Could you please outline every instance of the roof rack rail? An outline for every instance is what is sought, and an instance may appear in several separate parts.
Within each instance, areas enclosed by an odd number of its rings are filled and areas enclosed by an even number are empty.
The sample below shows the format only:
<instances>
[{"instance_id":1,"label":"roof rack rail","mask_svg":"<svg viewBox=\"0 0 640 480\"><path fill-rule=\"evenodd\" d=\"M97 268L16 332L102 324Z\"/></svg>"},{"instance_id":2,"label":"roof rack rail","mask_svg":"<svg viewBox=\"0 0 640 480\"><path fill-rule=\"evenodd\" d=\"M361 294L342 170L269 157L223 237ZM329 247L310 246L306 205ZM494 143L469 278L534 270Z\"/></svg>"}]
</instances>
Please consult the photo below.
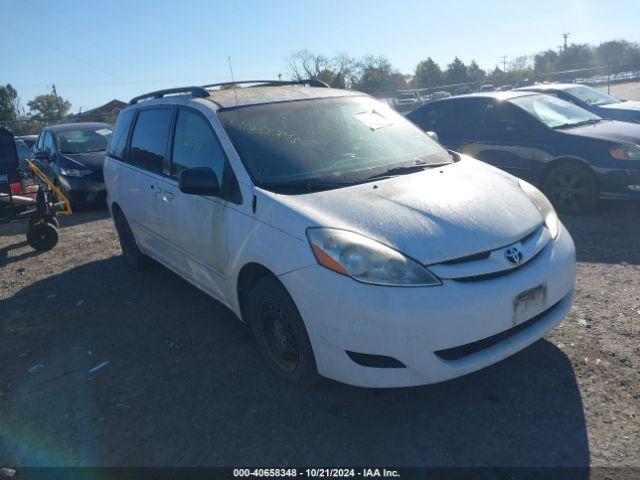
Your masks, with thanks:
<instances>
[{"instance_id":1,"label":"roof rack rail","mask_svg":"<svg viewBox=\"0 0 640 480\"><path fill-rule=\"evenodd\" d=\"M193 86L191 87L183 87L160 90L148 93L135 97L129 101L129 105L132 105L146 99L158 99L170 95L183 94L188 93L192 96L198 98L204 98L209 96L209 92L202 87Z\"/></svg>"},{"instance_id":2,"label":"roof rack rail","mask_svg":"<svg viewBox=\"0 0 640 480\"><path fill-rule=\"evenodd\" d=\"M331 88L328 84L322 81L315 79L305 79L301 80L293 80L289 81L285 80L251 80L226 82L203 85L202 88L207 89L218 87L249 84L257 84L256 87L267 86L276 86L299 85L306 85L314 87Z\"/></svg>"}]
</instances>

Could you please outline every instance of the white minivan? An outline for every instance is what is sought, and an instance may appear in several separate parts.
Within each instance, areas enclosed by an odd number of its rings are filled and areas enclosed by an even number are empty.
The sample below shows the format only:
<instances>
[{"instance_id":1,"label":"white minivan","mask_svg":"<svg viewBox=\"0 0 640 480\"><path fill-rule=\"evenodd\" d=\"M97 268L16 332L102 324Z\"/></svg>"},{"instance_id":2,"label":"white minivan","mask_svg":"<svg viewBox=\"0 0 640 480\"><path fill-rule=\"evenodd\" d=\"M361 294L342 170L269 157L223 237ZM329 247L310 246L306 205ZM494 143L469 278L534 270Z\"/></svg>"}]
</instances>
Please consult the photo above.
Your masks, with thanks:
<instances>
[{"instance_id":1,"label":"white minivan","mask_svg":"<svg viewBox=\"0 0 640 480\"><path fill-rule=\"evenodd\" d=\"M221 302L249 325L270 369L295 384L308 384L322 376L358 386L393 387L434 383L472 372L512 355L543 336L566 316L572 304L575 276L575 244L546 197L532 185L474 159L447 151L390 107L362 93L328 88L319 81L293 82L269 81L164 90L135 98L119 115L103 166L109 204L126 262L137 269L151 257Z\"/></svg>"}]
</instances>

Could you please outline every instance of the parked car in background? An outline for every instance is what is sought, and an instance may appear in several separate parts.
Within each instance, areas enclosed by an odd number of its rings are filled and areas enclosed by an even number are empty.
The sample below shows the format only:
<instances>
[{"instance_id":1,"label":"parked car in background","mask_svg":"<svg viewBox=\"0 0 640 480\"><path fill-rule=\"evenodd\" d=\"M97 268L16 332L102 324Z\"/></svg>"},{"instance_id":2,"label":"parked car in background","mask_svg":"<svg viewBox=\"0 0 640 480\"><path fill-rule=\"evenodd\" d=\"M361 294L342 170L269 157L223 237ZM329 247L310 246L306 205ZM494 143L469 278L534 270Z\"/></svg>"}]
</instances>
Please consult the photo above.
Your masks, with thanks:
<instances>
[{"instance_id":1,"label":"parked car in background","mask_svg":"<svg viewBox=\"0 0 640 480\"><path fill-rule=\"evenodd\" d=\"M472 92L471 88L467 86L462 86L464 87L459 87L455 89L454 95L464 95L472 93Z\"/></svg>"},{"instance_id":2,"label":"parked car in background","mask_svg":"<svg viewBox=\"0 0 640 480\"><path fill-rule=\"evenodd\" d=\"M546 198L534 187L481 162L448 152L392 109L366 95L354 91L299 86L324 84L311 80L300 82L239 83L245 88L210 90L213 86L161 91L134 98L119 116L104 164L109 204L126 262L137 269L149 255L223 303L249 325L268 366L283 378L298 385L313 382L319 374L345 383L373 387L393 387L432 383L463 375L506 358L540 338L563 319L572 304L575 270L574 244Z\"/></svg>"},{"instance_id":3,"label":"parked car in background","mask_svg":"<svg viewBox=\"0 0 640 480\"><path fill-rule=\"evenodd\" d=\"M507 84L508 85L503 85L496 88L495 91L506 91L511 90L513 89L513 85Z\"/></svg>"},{"instance_id":4,"label":"parked car in background","mask_svg":"<svg viewBox=\"0 0 640 480\"><path fill-rule=\"evenodd\" d=\"M397 110L402 111L410 110L421 104L422 100L418 93L418 92L413 91L411 92L400 92L395 102L395 106Z\"/></svg>"},{"instance_id":5,"label":"parked car in background","mask_svg":"<svg viewBox=\"0 0 640 480\"><path fill-rule=\"evenodd\" d=\"M19 161L19 169L23 172L27 173L29 169L26 162L33 159L33 152L27 145L23 140L16 139L15 142L17 152Z\"/></svg>"},{"instance_id":6,"label":"parked car in background","mask_svg":"<svg viewBox=\"0 0 640 480\"><path fill-rule=\"evenodd\" d=\"M106 193L103 178L103 166L106 149L112 130L111 125L104 123L88 122L63 124L45 127L41 132L34 147L34 157L41 169L64 193L73 205L100 203L105 201Z\"/></svg>"},{"instance_id":7,"label":"parked car in background","mask_svg":"<svg viewBox=\"0 0 640 480\"><path fill-rule=\"evenodd\" d=\"M33 148L37 140L38 136L39 135L22 135L20 136L16 136L15 139L23 141L29 148Z\"/></svg>"},{"instance_id":8,"label":"parked car in background","mask_svg":"<svg viewBox=\"0 0 640 480\"><path fill-rule=\"evenodd\" d=\"M429 103L407 114L407 118L425 130L436 132L441 143L449 149L474 157L540 186L558 209L564 212L577 213L591 210L599 199L617 199L640 200L640 125L603 119L571 103L550 95L520 91L509 91L465 96Z\"/></svg>"},{"instance_id":9,"label":"parked car in background","mask_svg":"<svg viewBox=\"0 0 640 480\"><path fill-rule=\"evenodd\" d=\"M435 91L431 96L431 100L437 100L445 98L451 97L451 94L449 92L443 91Z\"/></svg>"},{"instance_id":10,"label":"parked car in background","mask_svg":"<svg viewBox=\"0 0 640 480\"><path fill-rule=\"evenodd\" d=\"M554 95L562 99L573 103L601 117L616 120L636 123L640 123L640 101L627 101L619 99L598 89L585 85L552 83L550 84L542 84L524 87L520 90L540 92Z\"/></svg>"},{"instance_id":11,"label":"parked car in background","mask_svg":"<svg viewBox=\"0 0 640 480\"><path fill-rule=\"evenodd\" d=\"M493 84L485 84L480 87L478 91L481 92L491 92L496 90Z\"/></svg>"}]
</instances>

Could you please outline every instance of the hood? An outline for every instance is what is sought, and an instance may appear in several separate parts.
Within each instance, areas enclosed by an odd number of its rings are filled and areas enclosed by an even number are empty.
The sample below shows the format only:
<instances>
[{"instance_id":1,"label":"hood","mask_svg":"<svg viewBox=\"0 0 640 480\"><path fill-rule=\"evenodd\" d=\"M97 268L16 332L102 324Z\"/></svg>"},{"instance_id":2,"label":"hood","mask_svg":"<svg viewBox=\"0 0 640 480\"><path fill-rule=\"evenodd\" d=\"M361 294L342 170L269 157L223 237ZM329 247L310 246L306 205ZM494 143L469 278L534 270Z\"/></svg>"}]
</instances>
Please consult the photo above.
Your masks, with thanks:
<instances>
[{"instance_id":1,"label":"hood","mask_svg":"<svg viewBox=\"0 0 640 480\"><path fill-rule=\"evenodd\" d=\"M595 124L559 130L558 131L568 134L600 139L615 142L628 142L636 144L640 144L640 124L617 121L603 121Z\"/></svg>"},{"instance_id":2,"label":"hood","mask_svg":"<svg viewBox=\"0 0 640 480\"><path fill-rule=\"evenodd\" d=\"M597 106L602 109L626 110L635 111L640 115L640 101L626 101L622 102L604 105Z\"/></svg>"},{"instance_id":3,"label":"hood","mask_svg":"<svg viewBox=\"0 0 640 480\"><path fill-rule=\"evenodd\" d=\"M102 170L103 165L106 152L101 152L78 154L63 154L63 157L70 163L69 168L84 168L92 170Z\"/></svg>"},{"instance_id":4,"label":"hood","mask_svg":"<svg viewBox=\"0 0 640 480\"><path fill-rule=\"evenodd\" d=\"M462 161L450 165L370 183L344 188L302 195L277 195L278 201L320 226L344 229L360 233L390 246L424 264L432 264L506 246L519 240L542 224L543 220L536 206L522 191L515 178L490 166L464 156Z\"/></svg>"}]
</instances>

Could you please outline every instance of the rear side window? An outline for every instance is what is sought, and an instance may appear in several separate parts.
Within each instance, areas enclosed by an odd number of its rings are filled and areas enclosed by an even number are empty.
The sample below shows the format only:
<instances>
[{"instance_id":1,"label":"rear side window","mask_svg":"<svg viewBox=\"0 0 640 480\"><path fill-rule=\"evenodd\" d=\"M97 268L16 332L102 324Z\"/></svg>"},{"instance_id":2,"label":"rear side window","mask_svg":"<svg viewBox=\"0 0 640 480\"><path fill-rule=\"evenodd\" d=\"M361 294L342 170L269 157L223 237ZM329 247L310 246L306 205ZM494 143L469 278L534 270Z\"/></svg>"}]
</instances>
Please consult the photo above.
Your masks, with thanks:
<instances>
[{"instance_id":1,"label":"rear side window","mask_svg":"<svg viewBox=\"0 0 640 480\"><path fill-rule=\"evenodd\" d=\"M481 99L475 99L469 102L465 111L465 123L464 130L465 134L475 140L486 138L496 138L504 134L508 125L513 122L528 123L525 115L520 111L507 102L495 102L491 100Z\"/></svg>"},{"instance_id":2,"label":"rear side window","mask_svg":"<svg viewBox=\"0 0 640 480\"><path fill-rule=\"evenodd\" d=\"M192 111L181 109L178 115L175 132L172 156L171 175L176 178L183 169L197 167L209 167L215 172L220 184L222 184L226 157L218 141L207 120L202 116Z\"/></svg>"},{"instance_id":3,"label":"rear side window","mask_svg":"<svg viewBox=\"0 0 640 480\"><path fill-rule=\"evenodd\" d=\"M152 172L158 173L162 173L167 151L167 146L173 112L172 109L159 109L140 110L134 129L131 141L131 145L129 159L129 163Z\"/></svg>"},{"instance_id":4,"label":"rear side window","mask_svg":"<svg viewBox=\"0 0 640 480\"><path fill-rule=\"evenodd\" d=\"M115 125L107 150L108 155L119 160L123 160L125 153L128 135L135 111L133 109L120 114Z\"/></svg>"},{"instance_id":5,"label":"rear side window","mask_svg":"<svg viewBox=\"0 0 640 480\"><path fill-rule=\"evenodd\" d=\"M409 115L410 119L420 127L423 131L433 131L442 137L459 134L461 129L461 120L459 102L446 101L430 106L429 108L421 109Z\"/></svg>"}]
</instances>

